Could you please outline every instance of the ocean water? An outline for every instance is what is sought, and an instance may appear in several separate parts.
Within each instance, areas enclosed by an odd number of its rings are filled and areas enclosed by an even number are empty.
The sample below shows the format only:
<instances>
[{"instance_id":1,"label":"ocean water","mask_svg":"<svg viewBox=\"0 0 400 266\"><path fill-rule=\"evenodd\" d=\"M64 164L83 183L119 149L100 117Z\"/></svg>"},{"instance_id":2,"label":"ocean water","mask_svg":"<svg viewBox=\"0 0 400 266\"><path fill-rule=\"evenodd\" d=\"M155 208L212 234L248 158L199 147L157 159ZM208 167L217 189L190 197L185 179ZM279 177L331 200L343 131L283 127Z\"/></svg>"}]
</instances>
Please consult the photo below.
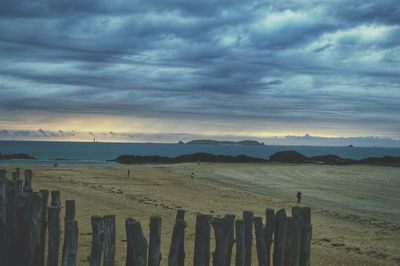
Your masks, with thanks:
<instances>
[{"instance_id":1,"label":"ocean water","mask_svg":"<svg viewBox=\"0 0 400 266\"><path fill-rule=\"evenodd\" d=\"M0 165L31 165L52 166L56 161L60 165L114 165L117 163L106 161L114 159L120 155L124 154L137 155L147 155L176 156L198 152L202 152L225 155L238 155L242 154L254 157L263 158L267 159L271 155L279 151L288 150L294 150L308 156L332 154L345 158L354 159L361 159L369 157L396 156L400 156L400 148L366 147L338 147L316 146L275 146L271 145L259 146L231 145L200 145L178 144L160 144L138 143L96 143L74 142L49 142L27 141L0 141L0 153L6 154L19 153L25 153L35 157L37 160L0 160Z\"/></svg>"}]
</instances>

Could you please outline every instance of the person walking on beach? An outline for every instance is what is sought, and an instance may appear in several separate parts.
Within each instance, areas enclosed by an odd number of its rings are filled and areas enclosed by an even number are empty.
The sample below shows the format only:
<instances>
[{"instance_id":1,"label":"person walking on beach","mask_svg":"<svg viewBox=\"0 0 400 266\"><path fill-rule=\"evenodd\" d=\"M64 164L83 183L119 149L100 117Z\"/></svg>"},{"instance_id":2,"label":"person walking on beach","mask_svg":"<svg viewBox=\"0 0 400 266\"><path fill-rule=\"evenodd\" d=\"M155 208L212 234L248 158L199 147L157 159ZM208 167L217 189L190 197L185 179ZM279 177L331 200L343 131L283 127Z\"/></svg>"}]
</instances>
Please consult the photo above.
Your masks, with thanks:
<instances>
[{"instance_id":1,"label":"person walking on beach","mask_svg":"<svg viewBox=\"0 0 400 266\"><path fill-rule=\"evenodd\" d=\"M128 169L128 178L130 178L130 169Z\"/></svg>"},{"instance_id":2,"label":"person walking on beach","mask_svg":"<svg viewBox=\"0 0 400 266\"><path fill-rule=\"evenodd\" d=\"M194 179L194 173L192 171L191 175L191 179Z\"/></svg>"},{"instance_id":3,"label":"person walking on beach","mask_svg":"<svg viewBox=\"0 0 400 266\"><path fill-rule=\"evenodd\" d=\"M301 199L302 193L303 192L299 191L297 193L297 203L300 204L301 203Z\"/></svg>"}]
</instances>

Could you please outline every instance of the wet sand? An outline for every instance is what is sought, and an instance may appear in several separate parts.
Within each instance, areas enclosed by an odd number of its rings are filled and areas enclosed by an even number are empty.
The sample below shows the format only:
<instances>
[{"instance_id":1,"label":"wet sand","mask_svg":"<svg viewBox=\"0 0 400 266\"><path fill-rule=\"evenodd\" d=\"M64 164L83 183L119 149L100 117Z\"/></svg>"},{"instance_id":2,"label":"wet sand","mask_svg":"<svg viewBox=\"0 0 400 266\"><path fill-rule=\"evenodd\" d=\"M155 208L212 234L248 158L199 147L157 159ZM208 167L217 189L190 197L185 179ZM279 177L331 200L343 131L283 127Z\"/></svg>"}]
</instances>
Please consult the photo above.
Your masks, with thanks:
<instances>
[{"instance_id":1,"label":"wet sand","mask_svg":"<svg viewBox=\"0 0 400 266\"><path fill-rule=\"evenodd\" d=\"M87 265L86 259L90 252L91 234L90 215L117 214L117 243L116 265L125 265L126 240L124 222L128 216L141 221L144 232L148 237L149 216L154 215L162 216L162 265L166 265L171 234L176 211L179 207L187 210L186 218L187 224L185 244L187 265L192 265L195 216L199 212L219 216L232 213L240 217L243 210L250 210L263 217L266 208L285 208L290 212L290 207L296 204L296 192L300 189L303 193L302 205L312 207L313 239L311 265L400 265L400 171L399 167L306 165L280 164L203 164L145 165L106 167L80 167L34 168L34 189L60 190L62 199L76 199L77 215L79 230L79 265ZM257 265L255 246L253 246L253 265ZM191 181L190 174L193 170L195 178ZM127 177L128 167L131 177Z\"/></svg>"}]
</instances>

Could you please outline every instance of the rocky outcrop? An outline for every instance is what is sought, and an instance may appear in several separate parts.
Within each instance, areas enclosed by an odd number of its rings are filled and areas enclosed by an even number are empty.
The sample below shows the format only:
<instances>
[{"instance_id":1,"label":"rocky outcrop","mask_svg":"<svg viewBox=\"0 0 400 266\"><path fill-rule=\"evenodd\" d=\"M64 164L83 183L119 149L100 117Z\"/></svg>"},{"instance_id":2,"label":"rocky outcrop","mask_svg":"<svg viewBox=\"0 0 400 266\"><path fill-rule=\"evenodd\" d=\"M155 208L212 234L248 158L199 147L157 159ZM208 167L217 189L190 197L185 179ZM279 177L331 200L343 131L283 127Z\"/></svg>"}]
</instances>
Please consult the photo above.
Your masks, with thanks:
<instances>
[{"instance_id":1,"label":"rocky outcrop","mask_svg":"<svg viewBox=\"0 0 400 266\"><path fill-rule=\"evenodd\" d=\"M299 153L295 151L280 151L282 152L278 152L270 156L270 161L274 162L293 163L303 163L310 162L309 158L300 153Z\"/></svg>"},{"instance_id":2,"label":"rocky outcrop","mask_svg":"<svg viewBox=\"0 0 400 266\"><path fill-rule=\"evenodd\" d=\"M14 154L1 154L0 152L0 160L28 160L35 159L35 158L29 155L24 153Z\"/></svg>"}]
</instances>

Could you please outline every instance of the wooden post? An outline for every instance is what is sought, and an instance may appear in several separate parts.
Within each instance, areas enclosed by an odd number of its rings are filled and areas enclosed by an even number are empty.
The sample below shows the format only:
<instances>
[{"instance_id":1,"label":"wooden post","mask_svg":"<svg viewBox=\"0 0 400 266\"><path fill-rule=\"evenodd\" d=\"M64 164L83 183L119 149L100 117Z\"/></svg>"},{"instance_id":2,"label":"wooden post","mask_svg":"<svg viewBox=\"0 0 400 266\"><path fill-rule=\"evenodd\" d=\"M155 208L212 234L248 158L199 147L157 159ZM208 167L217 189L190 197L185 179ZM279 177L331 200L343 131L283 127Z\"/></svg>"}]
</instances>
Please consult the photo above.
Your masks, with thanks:
<instances>
[{"instance_id":1,"label":"wooden post","mask_svg":"<svg viewBox=\"0 0 400 266\"><path fill-rule=\"evenodd\" d=\"M16 200L15 218L14 237L12 244L13 263L9 265L39 266L41 244L40 240L42 212L43 201L41 193L36 192L34 193L21 193L17 195Z\"/></svg>"},{"instance_id":2,"label":"wooden post","mask_svg":"<svg viewBox=\"0 0 400 266\"><path fill-rule=\"evenodd\" d=\"M215 235L215 242L216 240L215 250L213 253L213 266L230 266L231 260L232 249L234 242L234 225L235 215L225 215L225 218L216 218L212 219L211 223L214 229Z\"/></svg>"},{"instance_id":3,"label":"wooden post","mask_svg":"<svg viewBox=\"0 0 400 266\"><path fill-rule=\"evenodd\" d=\"M61 207L60 191L51 191L51 206Z\"/></svg>"},{"instance_id":4,"label":"wooden post","mask_svg":"<svg viewBox=\"0 0 400 266\"><path fill-rule=\"evenodd\" d=\"M21 173L20 168L16 168L15 171L16 169L15 173L16 177L16 181L17 180L21 179Z\"/></svg>"},{"instance_id":5,"label":"wooden post","mask_svg":"<svg viewBox=\"0 0 400 266\"><path fill-rule=\"evenodd\" d=\"M63 247L62 266L70 266L76 264L77 246L78 240L78 227L77 222L75 222L75 200L66 200L65 203L64 229L64 240ZM55 199L56 199L55 204L59 204L57 202L57 192Z\"/></svg>"},{"instance_id":6,"label":"wooden post","mask_svg":"<svg viewBox=\"0 0 400 266\"><path fill-rule=\"evenodd\" d=\"M178 266L185 266L185 262L184 264L185 258L185 248L184 250L185 231L182 232L183 235L180 243L179 254L178 262ZM185 210L179 209L176 214L176 221L179 220L185 221L184 218L185 214Z\"/></svg>"},{"instance_id":7,"label":"wooden post","mask_svg":"<svg viewBox=\"0 0 400 266\"><path fill-rule=\"evenodd\" d=\"M148 257L148 266L158 266L160 265L161 257L161 225L162 221L161 217L156 216L152 216L151 218L150 216L150 226L149 224L150 230L149 244Z\"/></svg>"},{"instance_id":8,"label":"wooden post","mask_svg":"<svg viewBox=\"0 0 400 266\"><path fill-rule=\"evenodd\" d=\"M6 230L5 234L6 240L5 247L6 245L5 257L5 261L6 261L5 265L11 265L14 263L13 258L13 245L15 222L15 215L16 197L17 193L15 181L6 180L6 200L7 198L6 205Z\"/></svg>"},{"instance_id":9,"label":"wooden post","mask_svg":"<svg viewBox=\"0 0 400 266\"><path fill-rule=\"evenodd\" d=\"M115 219L115 215L108 215L104 216L104 249L103 266L114 266L115 262L115 252L116 230Z\"/></svg>"},{"instance_id":10,"label":"wooden post","mask_svg":"<svg viewBox=\"0 0 400 266\"><path fill-rule=\"evenodd\" d=\"M253 212L249 211L244 211L243 214L243 245L244 243L243 250L243 254L244 266L251 266L252 250L252 241L253 233L252 235L253 224L253 220L254 216Z\"/></svg>"},{"instance_id":11,"label":"wooden post","mask_svg":"<svg viewBox=\"0 0 400 266\"><path fill-rule=\"evenodd\" d=\"M91 253L89 257L88 256L88 261L90 266L101 266L101 259L103 251L104 228L104 221L103 217L97 216L92 216L91 218L92 232L92 240Z\"/></svg>"},{"instance_id":12,"label":"wooden post","mask_svg":"<svg viewBox=\"0 0 400 266\"><path fill-rule=\"evenodd\" d=\"M299 265L302 266L308 266L310 265L311 245L312 234L311 215L311 209L308 207L304 207L300 209L302 214L303 220L303 224L301 236L300 253L300 261Z\"/></svg>"},{"instance_id":13,"label":"wooden post","mask_svg":"<svg viewBox=\"0 0 400 266\"><path fill-rule=\"evenodd\" d=\"M127 236L127 247L126 266L147 266L147 252L148 244L146 239L143 234L140 222L137 221L131 218L127 218L125 223Z\"/></svg>"},{"instance_id":14,"label":"wooden post","mask_svg":"<svg viewBox=\"0 0 400 266\"><path fill-rule=\"evenodd\" d=\"M78 223L75 221L66 221L65 223L64 242L63 251L62 262L62 266L76 266L77 255L78 237Z\"/></svg>"},{"instance_id":15,"label":"wooden post","mask_svg":"<svg viewBox=\"0 0 400 266\"><path fill-rule=\"evenodd\" d=\"M186 224L183 220L179 219L177 219L174 226L171 241L169 254L168 259L168 266L180 266L180 259L184 256L180 253L183 252L182 247L182 243L184 236L184 232L186 225Z\"/></svg>"},{"instance_id":16,"label":"wooden post","mask_svg":"<svg viewBox=\"0 0 400 266\"><path fill-rule=\"evenodd\" d=\"M0 169L0 179L6 178L6 173L7 173L5 169Z\"/></svg>"},{"instance_id":17,"label":"wooden post","mask_svg":"<svg viewBox=\"0 0 400 266\"><path fill-rule=\"evenodd\" d=\"M285 209L280 209L276 214L275 230L274 234L275 236L274 244L273 265L276 266L284 266L286 236L287 226L287 218Z\"/></svg>"},{"instance_id":18,"label":"wooden post","mask_svg":"<svg viewBox=\"0 0 400 266\"><path fill-rule=\"evenodd\" d=\"M235 223L236 241L236 248L235 265L238 266L242 266L244 265L243 256L243 220L239 220L238 218Z\"/></svg>"},{"instance_id":19,"label":"wooden post","mask_svg":"<svg viewBox=\"0 0 400 266\"><path fill-rule=\"evenodd\" d=\"M263 223L262 222L262 217L255 217L254 220L254 224L256 240L257 255L258 261L258 265L261 266L267 266L267 260L266 247Z\"/></svg>"},{"instance_id":20,"label":"wooden post","mask_svg":"<svg viewBox=\"0 0 400 266\"><path fill-rule=\"evenodd\" d=\"M297 230L295 222L292 217L288 217L287 220L286 244L285 251L285 256L284 265L287 266L297 266L299 265L300 245L299 231Z\"/></svg>"},{"instance_id":21,"label":"wooden post","mask_svg":"<svg viewBox=\"0 0 400 266\"><path fill-rule=\"evenodd\" d=\"M45 254L46 238L47 218L47 210L49 191L47 190L40 190L39 192L42 196L42 216L41 220L40 245L41 246L40 253L40 257L39 264L40 266L44 266L45 264Z\"/></svg>"},{"instance_id":22,"label":"wooden post","mask_svg":"<svg viewBox=\"0 0 400 266\"><path fill-rule=\"evenodd\" d=\"M7 192L6 185L5 172L3 176L2 170L3 171L5 170L1 169L0 172L0 265L6 265L6 259L5 261L7 248L6 242L7 244Z\"/></svg>"},{"instance_id":23,"label":"wooden post","mask_svg":"<svg viewBox=\"0 0 400 266\"><path fill-rule=\"evenodd\" d=\"M210 262L210 232L211 226L210 222L212 217L209 215L202 214L198 214L196 218L195 244L194 245L194 261L193 266L209 266Z\"/></svg>"},{"instance_id":24,"label":"wooden post","mask_svg":"<svg viewBox=\"0 0 400 266\"><path fill-rule=\"evenodd\" d=\"M264 229L265 240L267 259L267 266L270 266L271 264L271 246L273 242L273 237L275 221L275 211L272 209L267 208L266 211L266 223Z\"/></svg>"},{"instance_id":25,"label":"wooden post","mask_svg":"<svg viewBox=\"0 0 400 266\"><path fill-rule=\"evenodd\" d=\"M23 188L23 192L31 192L33 191L32 186L32 180L33 174L31 170L30 169L26 169L25 172L25 180Z\"/></svg>"},{"instance_id":26,"label":"wooden post","mask_svg":"<svg viewBox=\"0 0 400 266\"><path fill-rule=\"evenodd\" d=\"M65 203L65 221L74 221L75 219L75 200L66 200Z\"/></svg>"},{"instance_id":27,"label":"wooden post","mask_svg":"<svg viewBox=\"0 0 400 266\"><path fill-rule=\"evenodd\" d=\"M24 181L21 179L17 179L16 181L15 179L16 193L24 192L23 191L23 185Z\"/></svg>"},{"instance_id":28,"label":"wooden post","mask_svg":"<svg viewBox=\"0 0 400 266\"><path fill-rule=\"evenodd\" d=\"M12 181L15 181L19 179L17 173L18 172L12 172Z\"/></svg>"},{"instance_id":29,"label":"wooden post","mask_svg":"<svg viewBox=\"0 0 400 266\"><path fill-rule=\"evenodd\" d=\"M58 206L51 206L49 207L48 208L48 249L47 266L58 266L58 262L60 242L60 207Z\"/></svg>"}]
</instances>

